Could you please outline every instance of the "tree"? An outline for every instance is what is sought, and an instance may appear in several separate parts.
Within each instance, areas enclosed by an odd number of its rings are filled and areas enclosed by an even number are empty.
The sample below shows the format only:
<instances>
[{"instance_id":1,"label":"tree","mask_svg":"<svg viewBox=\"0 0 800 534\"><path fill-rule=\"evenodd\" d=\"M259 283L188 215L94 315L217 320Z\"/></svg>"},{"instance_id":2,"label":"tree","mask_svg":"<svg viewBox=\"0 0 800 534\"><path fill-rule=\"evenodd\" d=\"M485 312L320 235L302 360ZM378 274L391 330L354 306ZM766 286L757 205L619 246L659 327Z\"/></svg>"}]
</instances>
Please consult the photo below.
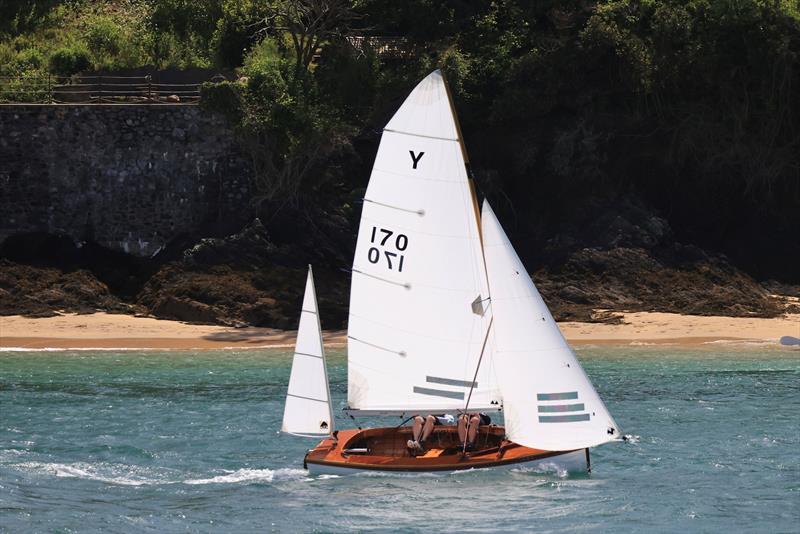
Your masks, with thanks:
<instances>
[{"instance_id":1,"label":"tree","mask_svg":"<svg viewBox=\"0 0 800 534\"><path fill-rule=\"evenodd\" d=\"M291 39L295 55L295 69L296 73L308 70L320 46L326 41L345 38L351 30L351 24L361 17L354 11L351 0L288 0L276 5L265 21L266 29L278 32L287 32Z\"/></svg>"}]
</instances>

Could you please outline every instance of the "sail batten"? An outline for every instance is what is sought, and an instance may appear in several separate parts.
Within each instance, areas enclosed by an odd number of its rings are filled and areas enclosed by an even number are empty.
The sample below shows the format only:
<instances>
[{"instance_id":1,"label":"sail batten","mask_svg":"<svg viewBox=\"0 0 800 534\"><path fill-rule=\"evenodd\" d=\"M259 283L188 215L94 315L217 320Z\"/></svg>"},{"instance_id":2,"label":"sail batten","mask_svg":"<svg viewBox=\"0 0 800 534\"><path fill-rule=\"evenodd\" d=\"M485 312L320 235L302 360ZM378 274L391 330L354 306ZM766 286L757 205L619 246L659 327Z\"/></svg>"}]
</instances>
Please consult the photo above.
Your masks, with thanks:
<instances>
[{"instance_id":1,"label":"sail batten","mask_svg":"<svg viewBox=\"0 0 800 534\"><path fill-rule=\"evenodd\" d=\"M334 431L334 424L321 329L311 266L309 266L296 343L283 417L282 432L300 436L317 436L326 435Z\"/></svg>"}]
</instances>

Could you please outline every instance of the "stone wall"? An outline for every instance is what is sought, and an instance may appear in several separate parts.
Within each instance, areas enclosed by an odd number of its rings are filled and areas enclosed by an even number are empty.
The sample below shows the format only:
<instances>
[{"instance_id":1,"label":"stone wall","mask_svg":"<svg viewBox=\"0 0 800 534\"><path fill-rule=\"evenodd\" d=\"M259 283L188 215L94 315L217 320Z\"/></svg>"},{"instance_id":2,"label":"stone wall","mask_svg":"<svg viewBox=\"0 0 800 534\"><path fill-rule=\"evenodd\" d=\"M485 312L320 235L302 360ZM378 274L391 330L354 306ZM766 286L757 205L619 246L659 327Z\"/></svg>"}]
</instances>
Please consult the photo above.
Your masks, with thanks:
<instances>
[{"instance_id":1,"label":"stone wall","mask_svg":"<svg viewBox=\"0 0 800 534\"><path fill-rule=\"evenodd\" d=\"M246 159L237 148L233 134L223 117L188 105L0 105L0 242L13 233L35 231L66 234L79 241L91 238L108 247L139 255L152 255L173 237L206 224L226 224L245 219L250 195L251 171Z\"/></svg>"}]
</instances>

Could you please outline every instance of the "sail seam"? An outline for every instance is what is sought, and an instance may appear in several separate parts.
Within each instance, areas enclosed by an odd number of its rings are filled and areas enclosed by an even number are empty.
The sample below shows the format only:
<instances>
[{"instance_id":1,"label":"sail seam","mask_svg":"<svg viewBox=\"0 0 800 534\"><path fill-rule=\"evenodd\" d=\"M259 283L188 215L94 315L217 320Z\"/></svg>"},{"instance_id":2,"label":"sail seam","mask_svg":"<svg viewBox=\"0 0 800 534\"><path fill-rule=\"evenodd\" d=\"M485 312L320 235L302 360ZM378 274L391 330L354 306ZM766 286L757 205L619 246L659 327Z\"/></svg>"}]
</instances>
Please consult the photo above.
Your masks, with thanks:
<instances>
[{"instance_id":1,"label":"sail seam","mask_svg":"<svg viewBox=\"0 0 800 534\"><path fill-rule=\"evenodd\" d=\"M350 312L349 317L355 318L379 326L407 334L413 336L448 343L462 345L471 345L463 340L463 338L448 338L430 335L415 331L400 328L396 326L378 321Z\"/></svg>"},{"instance_id":2,"label":"sail seam","mask_svg":"<svg viewBox=\"0 0 800 534\"><path fill-rule=\"evenodd\" d=\"M319 355L316 355L308 353L298 352L293 353L296 355L307 356L316 358L320 359L324 359L323 356Z\"/></svg>"},{"instance_id":3,"label":"sail seam","mask_svg":"<svg viewBox=\"0 0 800 534\"><path fill-rule=\"evenodd\" d=\"M403 131L384 128L383 132L395 133L398 134L411 136L431 139L440 140L446 141L459 142L459 138L451 138L412 133Z\"/></svg>"},{"instance_id":4,"label":"sail seam","mask_svg":"<svg viewBox=\"0 0 800 534\"><path fill-rule=\"evenodd\" d=\"M287 396L289 396L306 400L323 403L328 403L328 401L299 395L294 394L290 393L287 393Z\"/></svg>"},{"instance_id":5,"label":"sail seam","mask_svg":"<svg viewBox=\"0 0 800 534\"><path fill-rule=\"evenodd\" d=\"M365 198L363 198L362 201L375 204L393 209L416 214L420 216L425 216L425 210L423 209L414 210L412 209L404 208L380 202Z\"/></svg>"},{"instance_id":6,"label":"sail seam","mask_svg":"<svg viewBox=\"0 0 800 534\"><path fill-rule=\"evenodd\" d=\"M317 315L317 312L315 311L303 309L301 309L301 313L304 312L311 313Z\"/></svg>"},{"instance_id":7,"label":"sail seam","mask_svg":"<svg viewBox=\"0 0 800 534\"><path fill-rule=\"evenodd\" d=\"M454 186L461 187L468 178L460 175L455 175L451 178L437 178L429 176L416 176L408 174L408 173L392 171L384 168L374 167L373 172L377 171L377 172L401 178L405 180L411 180L425 183L434 182L447 184L451 184Z\"/></svg>"},{"instance_id":8,"label":"sail seam","mask_svg":"<svg viewBox=\"0 0 800 534\"><path fill-rule=\"evenodd\" d=\"M439 238L452 239L450 240L472 241L474 238L468 234L447 234L432 232L428 232L420 230L413 226L408 226L397 224L397 228L406 231L412 231L417 234L422 235ZM367 215L362 215L362 221L367 221L380 224L382 220L374 218ZM369 202L377 203L374 200Z\"/></svg>"}]
</instances>

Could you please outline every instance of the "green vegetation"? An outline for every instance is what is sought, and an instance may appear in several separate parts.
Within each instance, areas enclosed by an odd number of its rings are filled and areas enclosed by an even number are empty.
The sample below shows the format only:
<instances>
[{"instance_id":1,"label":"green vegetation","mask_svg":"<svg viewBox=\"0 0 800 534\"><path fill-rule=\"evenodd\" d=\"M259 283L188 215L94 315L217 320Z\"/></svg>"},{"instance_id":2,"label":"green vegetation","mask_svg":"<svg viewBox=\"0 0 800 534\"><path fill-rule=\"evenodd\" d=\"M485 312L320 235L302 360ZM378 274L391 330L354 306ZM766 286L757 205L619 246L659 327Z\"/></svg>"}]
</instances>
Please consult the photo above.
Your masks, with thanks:
<instances>
[{"instance_id":1,"label":"green vegetation","mask_svg":"<svg viewBox=\"0 0 800 534\"><path fill-rule=\"evenodd\" d=\"M348 211L365 181L381 125L414 83L435 67L444 68L454 93L479 187L503 210L536 212L537 218L518 218L518 231L527 235L551 235L586 205L632 194L665 215L685 240L725 251L739 259L771 257L777 265L786 242L799 258L800 196L800 9L796 0L575 0L464 2L457 0L269 0L166 0L70 1L0 1L0 11L7 15L0 24L0 74L22 77L141 66L208 67L234 74L229 82L204 87L203 105L225 112L234 120L257 169L260 209L270 213L284 205ZM346 40L349 35L390 37L389 41Z\"/></svg>"}]
</instances>

